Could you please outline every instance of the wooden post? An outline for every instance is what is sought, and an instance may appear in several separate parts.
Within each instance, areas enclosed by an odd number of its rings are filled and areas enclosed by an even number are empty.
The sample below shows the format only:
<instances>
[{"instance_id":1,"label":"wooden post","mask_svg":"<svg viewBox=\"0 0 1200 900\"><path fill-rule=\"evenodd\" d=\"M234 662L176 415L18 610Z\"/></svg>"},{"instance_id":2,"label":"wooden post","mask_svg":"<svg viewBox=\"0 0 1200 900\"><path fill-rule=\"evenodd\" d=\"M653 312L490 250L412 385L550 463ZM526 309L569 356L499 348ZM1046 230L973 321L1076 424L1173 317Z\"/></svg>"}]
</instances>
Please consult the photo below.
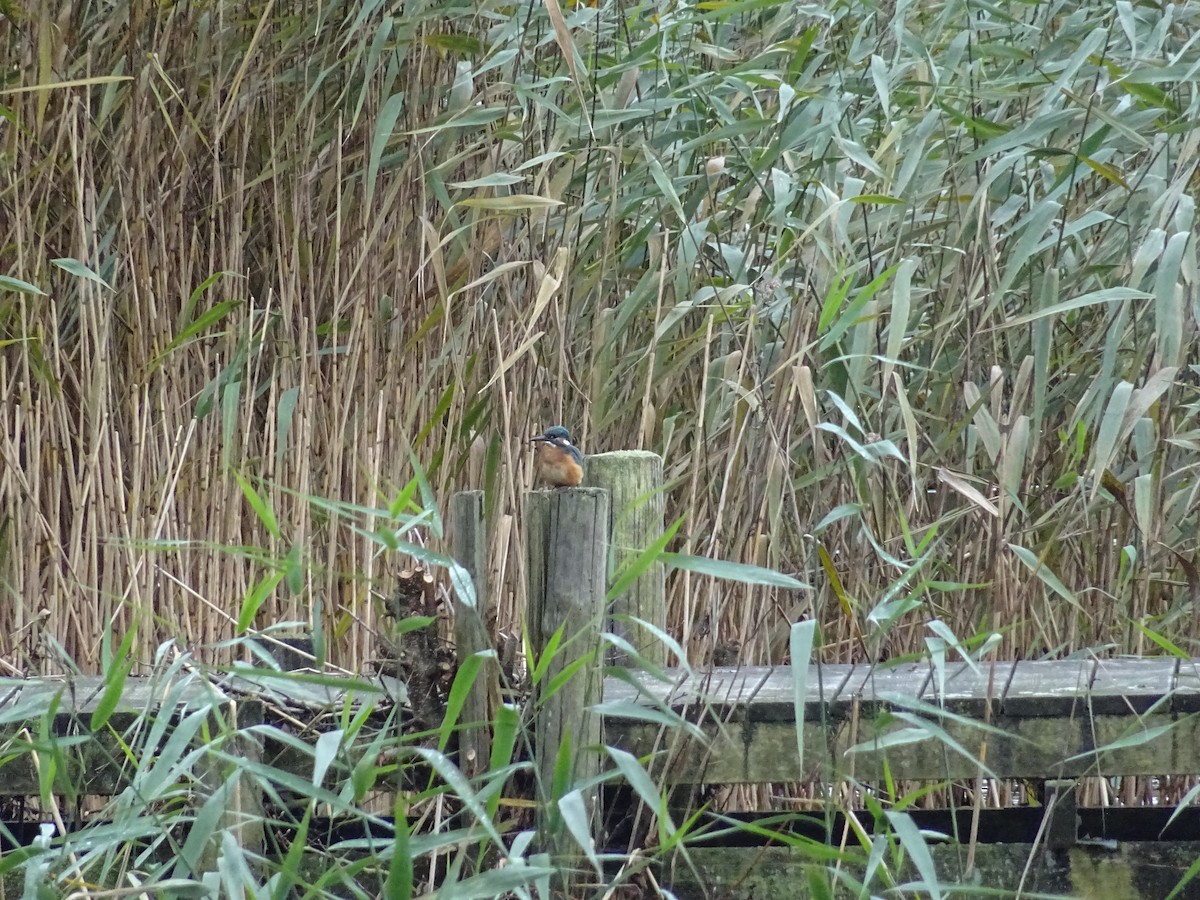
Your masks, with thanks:
<instances>
[{"instance_id":1,"label":"wooden post","mask_svg":"<svg viewBox=\"0 0 1200 900\"><path fill-rule=\"evenodd\" d=\"M572 857L571 840L563 826L555 789L555 769L561 753L570 754L570 783L557 791L564 794L599 774L600 766L601 721L591 708L601 700L603 669L600 636L603 623L607 576L609 501L607 492L592 487L527 493L526 497L527 554L529 585L529 617L527 625L531 642L539 662L555 634L561 629L561 638L535 688L536 716L535 724L536 762L540 782L539 831L550 840L559 854ZM552 696L542 698L545 688L565 669L581 660L587 660ZM583 792L593 835L597 822L595 788Z\"/></svg>"},{"instance_id":2,"label":"wooden post","mask_svg":"<svg viewBox=\"0 0 1200 900\"><path fill-rule=\"evenodd\" d=\"M454 618L454 634L459 667L475 654L494 650L487 627L487 549L484 528L484 493L476 490L453 494L451 506L451 542L453 557L470 573L475 589L476 605L468 607L456 593L453 600ZM487 770L491 754L490 722L493 705L499 698L498 665L494 654L485 658L465 701L460 718L462 725L459 741L459 767L469 778Z\"/></svg>"},{"instance_id":3,"label":"wooden post","mask_svg":"<svg viewBox=\"0 0 1200 900\"><path fill-rule=\"evenodd\" d=\"M663 461L659 455L647 451L631 450L598 454L587 459L587 484L609 491L611 511L609 575L615 575L621 567L634 559L664 533ZM663 566L656 561L612 604L611 617L629 616L641 619L664 631L666 627L665 584ZM667 663L667 649L655 635L630 623L610 620L606 627L631 643L646 661L661 667ZM632 665L633 661L620 654L611 661L619 665Z\"/></svg>"},{"instance_id":4,"label":"wooden post","mask_svg":"<svg viewBox=\"0 0 1200 900\"><path fill-rule=\"evenodd\" d=\"M200 781L209 790L209 797L218 793L223 794L224 800L216 827L198 850L198 858L188 860L196 874L218 870L224 834L229 833L240 848L252 857L263 854L265 813L261 788L255 776L247 771L235 771L227 762L205 754L198 762L196 770ZM245 733L249 728L263 723L263 703L259 700L238 701L226 700L212 717L211 726L217 734L226 730L227 740L224 750L230 756L257 763L261 762L261 740ZM167 708L158 708L156 715L171 715ZM190 836L183 849L189 850Z\"/></svg>"},{"instance_id":5,"label":"wooden post","mask_svg":"<svg viewBox=\"0 0 1200 900\"><path fill-rule=\"evenodd\" d=\"M1044 784L1046 817L1050 817L1046 827L1045 841L1048 850L1071 850L1077 845L1079 829L1076 791L1077 779L1048 779Z\"/></svg>"}]
</instances>

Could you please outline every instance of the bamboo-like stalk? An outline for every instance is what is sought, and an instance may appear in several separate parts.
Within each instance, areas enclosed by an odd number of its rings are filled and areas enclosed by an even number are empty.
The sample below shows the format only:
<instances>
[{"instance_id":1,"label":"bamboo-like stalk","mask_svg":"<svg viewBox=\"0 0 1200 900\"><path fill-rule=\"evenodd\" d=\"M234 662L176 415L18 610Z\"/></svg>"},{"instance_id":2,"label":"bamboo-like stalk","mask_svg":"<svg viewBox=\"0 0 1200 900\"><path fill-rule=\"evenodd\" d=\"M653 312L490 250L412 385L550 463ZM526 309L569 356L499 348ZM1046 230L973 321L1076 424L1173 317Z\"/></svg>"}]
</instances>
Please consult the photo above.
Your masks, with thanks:
<instances>
[{"instance_id":1,"label":"bamboo-like stalk","mask_svg":"<svg viewBox=\"0 0 1200 900\"><path fill-rule=\"evenodd\" d=\"M891 655L922 651L933 617L967 640L1000 631L1002 655L1155 649L1144 628L1190 647L1197 625L1183 612L1194 599L1194 402L1184 369L1196 332L1190 318L1193 136L1182 101L1136 97L1130 116L1164 134L1161 153L1061 106L1063 94L1033 96L1020 54L997 64L994 95L977 96L972 64L947 56L938 103L909 76L928 67L901 46L864 76L836 62L859 28L838 12L826 48L803 63L806 104L791 104L745 79L738 65L775 66L746 39L760 23L750 13L712 24L728 48L709 119L685 111L708 72L677 29L665 33L653 59L632 59L626 22L596 12L595 104L581 104L542 7L490 32L458 8L393 21L347 18L296 1L243 20L179 6L134 20L123 38L97 9L30 5L27 21L0 34L13 73L2 96L12 122L0 136L0 273L46 292L0 291L0 633L17 634L47 608L46 629L86 670L98 669L102 634L139 625L138 658L147 662L167 637L204 649L234 636L244 598L275 569L297 563L252 622L309 621L330 634L330 658L355 669L374 654L374 602L405 562L372 535L419 462L442 505L453 489L487 488L497 627L519 630L525 607L519 499L530 482L529 431L561 420L595 453L644 445L665 457L667 521L686 514L677 550L780 569L815 585L803 598L769 586L729 586L686 572L669 576L669 628L701 657L734 650L745 663L781 659L789 624L805 614L822 620L825 658L853 658L861 621L900 596L913 605L894 619L878 613L877 647ZM1040 129L1052 111L1061 163L988 143L990 134ZM1181 51L1171 33L1137 49L1118 34L1108 57L1132 71ZM935 3L903 13L938 55L949 40ZM1030 34L1052 26L1066 47L1085 38L1035 5L1018 12ZM473 66L468 105L451 110L453 81L468 56ZM1068 88L1083 97L1104 74L1088 56ZM790 11L770 27L780 41L808 32ZM253 510L240 474L278 522L277 533ZM826 548L844 588L839 597L816 554ZM979 493L983 506L936 476L943 469ZM1048 313L1058 303L1100 292L1128 292ZM1112 96L1096 96L1106 121L1123 121ZM442 546L430 531L405 536Z\"/></svg>"}]
</instances>

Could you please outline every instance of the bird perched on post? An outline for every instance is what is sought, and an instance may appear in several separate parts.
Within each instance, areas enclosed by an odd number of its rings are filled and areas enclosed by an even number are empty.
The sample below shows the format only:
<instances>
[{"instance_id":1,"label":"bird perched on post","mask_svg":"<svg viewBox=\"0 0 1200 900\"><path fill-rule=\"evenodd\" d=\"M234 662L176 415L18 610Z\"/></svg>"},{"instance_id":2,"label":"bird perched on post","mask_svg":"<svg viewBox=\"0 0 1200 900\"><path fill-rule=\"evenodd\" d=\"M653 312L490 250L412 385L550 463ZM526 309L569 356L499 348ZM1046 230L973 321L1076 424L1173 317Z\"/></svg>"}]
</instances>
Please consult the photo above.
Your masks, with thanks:
<instances>
[{"instance_id":1,"label":"bird perched on post","mask_svg":"<svg viewBox=\"0 0 1200 900\"><path fill-rule=\"evenodd\" d=\"M535 458L535 471L538 479L554 487L577 486L581 483L583 475L583 458L579 449L572 443L568 430L560 425L548 427L542 435L532 438L531 441L539 444Z\"/></svg>"}]
</instances>

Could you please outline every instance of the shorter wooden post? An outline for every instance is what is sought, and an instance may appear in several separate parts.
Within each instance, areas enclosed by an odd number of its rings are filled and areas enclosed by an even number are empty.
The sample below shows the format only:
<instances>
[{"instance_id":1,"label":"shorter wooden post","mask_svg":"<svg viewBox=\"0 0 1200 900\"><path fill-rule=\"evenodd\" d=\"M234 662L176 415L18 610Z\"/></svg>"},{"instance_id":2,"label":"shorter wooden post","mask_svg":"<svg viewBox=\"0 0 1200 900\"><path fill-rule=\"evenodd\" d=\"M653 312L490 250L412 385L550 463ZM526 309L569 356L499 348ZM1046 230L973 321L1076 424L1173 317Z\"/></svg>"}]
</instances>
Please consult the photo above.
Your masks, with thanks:
<instances>
[{"instance_id":1,"label":"shorter wooden post","mask_svg":"<svg viewBox=\"0 0 1200 900\"><path fill-rule=\"evenodd\" d=\"M252 858L263 854L265 816L262 792L255 776L246 770L231 770L230 764L216 757L206 755L196 764L199 780L208 790L210 797L218 792L225 796L218 824L201 849L195 874L217 870L223 850L224 834L230 834L239 848ZM212 724L215 730L227 730L225 749L226 755L256 763L261 762L261 745L259 739L245 733L250 727L263 724L263 704L258 699L240 702L229 700L223 703L220 713L214 716ZM160 708L156 715L170 715L168 710Z\"/></svg>"},{"instance_id":2,"label":"shorter wooden post","mask_svg":"<svg viewBox=\"0 0 1200 900\"><path fill-rule=\"evenodd\" d=\"M487 626L486 543L484 528L484 495L482 491L463 491L453 495L451 506L451 544L454 557L470 574L475 590L475 606L469 606L456 593L453 600L454 630L458 664L460 668L475 654L493 650ZM469 778L487 770L491 753L490 721L493 704L499 697L498 665L494 654L485 658L469 691L460 715L459 767Z\"/></svg>"},{"instance_id":3,"label":"shorter wooden post","mask_svg":"<svg viewBox=\"0 0 1200 900\"><path fill-rule=\"evenodd\" d=\"M609 500L607 492L593 488L533 492L526 495L527 555L530 599L528 629L537 659L530 660L531 669L541 664L542 653L552 652L535 687L536 719L535 723L536 763L540 783L539 830L561 856L574 856L558 805L561 796L600 774L601 721L592 708L601 698L603 670L600 636L603 622L607 575ZM582 793L593 835L597 823L595 787ZM569 755L570 784L555 786L556 766L562 754ZM569 667L579 664L578 670L550 696L543 696L547 686ZM561 631L560 640L551 648L551 641Z\"/></svg>"},{"instance_id":4,"label":"shorter wooden post","mask_svg":"<svg viewBox=\"0 0 1200 900\"><path fill-rule=\"evenodd\" d=\"M613 577L627 564L635 559L664 533L663 459L656 454L647 451L631 450L598 454L587 459L587 484L608 490L610 497L610 573ZM614 617L636 617L663 631L666 627L665 579L662 564L654 562L614 601L610 613ZM661 667L667 664L667 650L660 639L650 632L619 619L614 622L611 617L607 625L612 632L628 641L647 662ZM612 661L619 665L632 665L634 661L616 653Z\"/></svg>"},{"instance_id":5,"label":"shorter wooden post","mask_svg":"<svg viewBox=\"0 0 1200 900\"><path fill-rule=\"evenodd\" d=\"M1046 849L1051 850L1069 850L1075 847L1078 839L1079 824L1076 791L1077 779L1051 779L1044 783L1046 815L1050 818L1046 828Z\"/></svg>"}]
</instances>

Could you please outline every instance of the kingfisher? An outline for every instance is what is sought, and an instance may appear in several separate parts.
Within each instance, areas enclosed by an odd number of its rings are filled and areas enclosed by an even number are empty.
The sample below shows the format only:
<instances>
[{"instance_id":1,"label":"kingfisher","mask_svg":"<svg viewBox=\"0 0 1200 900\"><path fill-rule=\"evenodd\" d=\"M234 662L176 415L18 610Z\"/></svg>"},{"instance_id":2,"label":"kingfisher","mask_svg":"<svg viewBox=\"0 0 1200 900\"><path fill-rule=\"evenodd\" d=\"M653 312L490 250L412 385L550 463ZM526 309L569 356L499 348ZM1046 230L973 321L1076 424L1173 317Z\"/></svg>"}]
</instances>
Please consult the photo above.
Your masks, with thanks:
<instances>
[{"instance_id":1,"label":"kingfisher","mask_svg":"<svg viewBox=\"0 0 1200 900\"><path fill-rule=\"evenodd\" d=\"M572 443L569 431L559 424L547 428L542 435L532 438L531 442L539 443L535 458L536 478L554 487L577 486L581 483L583 476L583 457L581 451Z\"/></svg>"}]
</instances>

